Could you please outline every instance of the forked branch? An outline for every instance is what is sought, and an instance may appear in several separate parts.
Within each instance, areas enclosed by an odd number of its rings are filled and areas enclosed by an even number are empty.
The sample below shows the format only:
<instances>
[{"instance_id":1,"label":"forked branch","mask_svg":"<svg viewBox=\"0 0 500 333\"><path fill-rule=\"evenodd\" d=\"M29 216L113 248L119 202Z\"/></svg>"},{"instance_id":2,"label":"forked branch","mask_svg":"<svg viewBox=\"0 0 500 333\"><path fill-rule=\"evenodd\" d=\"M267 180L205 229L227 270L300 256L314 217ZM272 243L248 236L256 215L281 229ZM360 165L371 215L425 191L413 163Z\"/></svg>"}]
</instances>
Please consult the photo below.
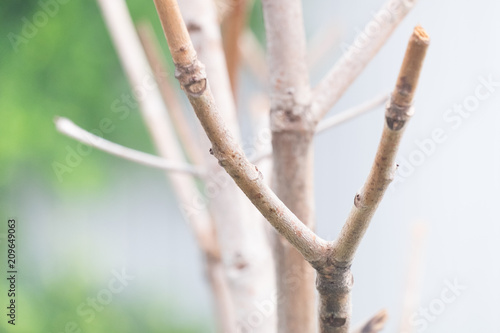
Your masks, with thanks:
<instances>
[{"instance_id":1,"label":"forked branch","mask_svg":"<svg viewBox=\"0 0 500 333\"><path fill-rule=\"evenodd\" d=\"M396 168L394 161L404 129L413 112L412 103L425 54L429 44L429 38L423 29L417 26L412 34L391 100L387 106L383 131L376 156L370 173L361 191L355 195L354 205L340 234L336 241L332 244L331 253L324 262L314 263L318 273L317 285L320 296L320 333L349 333L351 314L351 292L353 281L350 269L356 251L375 211L392 179Z\"/></svg>"}]
</instances>

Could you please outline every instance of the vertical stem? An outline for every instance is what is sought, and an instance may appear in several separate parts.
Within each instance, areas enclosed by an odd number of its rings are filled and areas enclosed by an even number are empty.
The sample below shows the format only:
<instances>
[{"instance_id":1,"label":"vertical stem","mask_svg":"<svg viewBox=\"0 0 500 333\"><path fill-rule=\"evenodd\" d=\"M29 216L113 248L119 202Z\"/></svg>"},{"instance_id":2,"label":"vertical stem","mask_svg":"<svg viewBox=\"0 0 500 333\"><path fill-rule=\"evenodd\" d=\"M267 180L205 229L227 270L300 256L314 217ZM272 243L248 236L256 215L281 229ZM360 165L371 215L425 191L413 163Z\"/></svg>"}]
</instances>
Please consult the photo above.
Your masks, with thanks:
<instances>
[{"instance_id":1,"label":"vertical stem","mask_svg":"<svg viewBox=\"0 0 500 333\"><path fill-rule=\"evenodd\" d=\"M263 0L263 8L267 40L269 79L271 91L271 122L274 165L273 166L273 189L278 196L293 213L310 229L314 229L313 188L313 171L312 167L313 157L312 141L314 126L310 116L310 91L308 71L306 59L306 43L303 25L301 0ZM278 333L307 333L316 331L315 293L314 286L315 277L314 270L294 248L281 235L276 235L275 249L278 295L281 301L278 307Z\"/></svg>"}]
</instances>

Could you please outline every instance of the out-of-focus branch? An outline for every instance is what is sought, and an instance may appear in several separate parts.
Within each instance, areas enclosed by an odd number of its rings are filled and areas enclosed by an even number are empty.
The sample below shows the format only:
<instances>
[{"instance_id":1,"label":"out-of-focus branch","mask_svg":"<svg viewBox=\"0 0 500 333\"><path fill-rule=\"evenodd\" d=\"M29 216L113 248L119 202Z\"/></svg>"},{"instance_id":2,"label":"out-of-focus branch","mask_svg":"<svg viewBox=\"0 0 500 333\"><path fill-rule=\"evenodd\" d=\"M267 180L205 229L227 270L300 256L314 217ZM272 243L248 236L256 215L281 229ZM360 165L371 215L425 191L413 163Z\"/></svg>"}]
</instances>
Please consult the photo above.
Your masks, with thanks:
<instances>
[{"instance_id":1,"label":"out-of-focus branch","mask_svg":"<svg viewBox=\"0 0 500 333\"><path fill-rule=\"evenodd\" d=\"M208 154L210 143L205 134L202 133L207 168L210 176L216 175L207 183L213 185L212 179L216 179L217 192L210 194L209 209L217 227L218 242L220 246L223 262L236 314L236 326L233 331L247 331L248 321L255 310L255 304L273 293L275 278L271 245L266 238L264 218L254 219L258 212L228 175L221 168L217 160ZM199 0L184 0L179 5L193 45L199 59L204 65L208 77L216 79L210 81L210 88L219 113L225 125L230 131L236 141L240 141L240 132L235 105L222 44L220 30L213 1ZM260 333L273 333L276 326L276 315L271 311L256 329Z\"/></svg>"},{"instance_id":2,"label":"out-of-focus branch","mask_svg":"<svg viewBox=\"0 0 500 333\"><path fill-rule=\"evenodd\" d=\"M219 160L219 164L225 169L251 201L274 227L283 235L309 260L315 260L324 250L327 242L318 237L297 218L278 198L264 182L258 169L247 160L243 152L224 123L216 107L203 66L196 58L194 49L185 28L175 26L167 22L175 22L179 25L184 26L176 0L155 0L156 5L177 70L177 77L204 129L212 144L211 152ZM180 45L177 40L189 41ZM179 51L182 46L185 56Z\"/></svg>"},{"instance_id":3,"label":"out-of-focus branch","mask_svg":"<svg viewBox=\"0 0 500 333\"><path fill-rule=\"evenodd\" d=\"M158 84L165 104L171 117L174 126L184 150L189 160L193 161L196 165L203 165L203 159L199 142L197 142L196 137L189 124L185 116L178 96L169 79L169 75L165 61L165 57L160 48L158 40L150 23L145 21L138 24L138 34L142 44L149 63L153 71L153 73Z\"/></svg>"},{"instance_id":4,"label":"out-of-focus branch","mask_svg":"<svg viewBox=\"0 0 500 333\"><path fill-rule=\"evenodd\" d=\"M68 119L67 118L57 117L55 120L55 124L58 131L76 140L110 154L128 160L144 165L172 172L177 172L190 174L199 177L204 176L206 172L195 166L187 164L170 161L162 158L122 146L104 139L81 128Z\"/></svg>"},{"instance_id":5,"label":"out-of-focus branch","mask_svg":"<svg viewBox=\"0 0 500 333\"><path fill-rule=\"evenodd\" d=\"M385 124L375 160L367 180L360 192L355 196L353 208L343 228L336 244L334 258L338 264L349 264L354 257L355 252L382 197L393 178L396 167L394 161L405 126L413 113L412 102L414 94L416 90L421 69L429 43L429 37L419 25L414 31L411 37L391 100L387 106Z\"/></svg>"},{"instance_id":6,"label":"out-of-focus branch","mask_svg":"<svg viewBox=\"0 0 500 333\"><path fill-rule=\"evenodd\" d=\"M348 333L351 319L351 292L353 281L350 269L355 253L382 198L393 177L396 167L394 161L405 127L413 113L412 100L416 89L421 68L429 42L429 38L423 29L417 26L414 30L409 42L405 56L391 100L387 105L383 132L371 171L362 189L355 195L353 207L336 241L332 243L331 251L326 263L320 263L316 264L318 272L317 288L320 295L320 333Z\"/></svg>"},{"instance_id":7,"label":"out-of-focus branch","mask_svg":"<svg viewBox=\"0 0 500 333\"><path fill-rule=\"evenodd\" d=\"M184 161L184 156L170 120L158 86L144 83L152 76L150 67L124 0L98 0L107 25L119 57L132 87L136 89L143 88L146 93L139 100L140 110L160 156L179 161ZM184 215L189 222L198 244L204 255L213 294L218 306L218 315L219 325L224 332L231 332L235 321L234 307L227 293L228 285L224 275L220 273L222 265L221 254L217 240L215 226L206 208L197 206L193 208L193 199L202 197L192 176L167 173ZM182 29L185 33L174 36L171 42L176 46L171 50L173 57L187 66L197 58L194 50L185 47L191 44L184 25L181 17L174 17L165 24L173 29ZM169 11L168 6L162 9Z\"/></svg>"},{"instance_id":8,"label":"out-of-focus branch","mask_svg":"<svg viewBox=\"0 0 500 333\"><path fill-rule=\"evenodd\" d=\"M350 333L377 333L383 330L388 319L388 315L387 311L384 309L377 313L371 318L366 322L362 324L357 328Z\"/></svg>"},{"instance_id":9,"label":"out-of-focus branch","mask_svg":"<svg viewBox=\"0 0 500 333\"><path fill-rule=\"evenodd\" d=\"M230 10L223 20L221 26L222 30L223 44L229 77L234 98L236 99L238 86L238 77L241 55L239 51L239 39L246 22L246 16L247 0L227 0L230 7Z\"/></svg>"},{"instance_id":10,"label":"out-of-focus branch","mask_svg":"<svg viewBox=\"0 0 500 333\"><path fill-rule=\"evenodd\" d=\"M318 86L314 88L312 111L316 121L320 121L324 116L334 105L352 83L356 79L366 66L374 57L390 36L394 30L406 15L416 4L417 0L410 1L406 0L389 0L383 6L375 15L374 19L366 25L365 29L356 38L353 44L348 48L330 71L323 79ZM375 34L372 27L377 27Z\"/></svg>"},{"instance_id":11,"label":"out-of-focus branch","mask_svg":"<svg viewBox=\"0 0 500 333\"><path fill-rule=\"evenodd\" d=\"M388 99L389 94L381 94L372 99L361 104L340 112L337 114L320 122L316 128L315 135L322 133L339 125L354 119L357 117L367 113L376 109L384 104ZM258 163L262 160L268 158L272 156L272 151L271 147L266 147L268 148L263 148L254 155L249 158L252 163Z\"/></svg>"}]
</instances>

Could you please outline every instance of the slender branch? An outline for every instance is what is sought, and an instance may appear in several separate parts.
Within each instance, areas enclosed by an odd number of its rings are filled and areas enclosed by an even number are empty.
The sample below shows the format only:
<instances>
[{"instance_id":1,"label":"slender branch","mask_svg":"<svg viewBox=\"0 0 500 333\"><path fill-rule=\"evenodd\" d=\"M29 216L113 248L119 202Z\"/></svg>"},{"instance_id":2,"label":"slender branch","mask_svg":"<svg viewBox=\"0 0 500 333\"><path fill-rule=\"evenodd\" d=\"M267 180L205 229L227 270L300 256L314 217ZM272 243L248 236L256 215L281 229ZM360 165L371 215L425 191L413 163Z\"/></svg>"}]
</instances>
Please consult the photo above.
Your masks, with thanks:
<instances>
[{"instance_id":1,"label":"slender branch","mask_svg":"<svg viewBox=\"0 0 500 333\"><path fill-rule=\"evenodd\" d=\"M140 110L160 156L183 162L184 156L179 144L157 85L144 84L151 75L151 69L148 62L124 0L99 0L99 4L121 62L129 79L131 86L135 88L145 88L146 95L139 99ZM217 240L216 229L212 219L206 207L193 206L193 199L202 197L193 178L185 175L166 173L169 179L185 218L189 223L196 240L204 256L213 294L218 306L218 316L219 326L226 332L231 332L235 322L234 306L227 293L228 283L224 275L219 273L223 264L221 258L221 254ZM172 55L188 64L190 59L195 60L196 56L193 50L185 48L185 43L191 44L188 38L184 40L181 35L172 37L172 43L176 46ZM186 30L179 16L178 21L171 20L166 24L180 25Z\"/></svg>"},{"instance_id":2,"label":"slender branch","mask_svg":"<svg viewBox=\"0 0 500 333\"><path fill-rule=\"evenodd\" d=\"M316 128L316 134L324 133L323 132L341 124L349 121L370 111L372 111L385 104L388 100L388 94L383 93L361 104L348 109L341 112L320 122Z\"/></svg>"},{"instance_id":3,"label":"slender branch","mask_svg":"<svg viewBox=\"0 0 500 333\"><path fill-rule=\"evenodd\" d=\"M429 42L428 36L421 27L416 27L410 39L397 82L391 101L387 105L384 126L377 153L369 176L360 192L355 196L354 205L336 241L332 243L331 252L325 262L314 263L318 273L317 288L320 295L320 333L348 333L351 319L351 292L353 280L350 268L356 251L374 213L394 175L395 170L394 159L405 128L413 112L411 103L416 89L421 68Z\"/></svg>"},{"instance_id":4,"label":"slender branch","mask_svg":"<svg viewBox=\"0 0 500 333\"><path fill-rule=\"evenodd\" d=\"M355 252L384 193L393 178L395 170L394 160L406 125L413 113L412 102L423 62L429 43L429 37L421 27L417 25L411 37L391 100L387 105L385 125L373 166L365 184L359 193L355 195L354 205L337 241L333 258L340 264L349 264L354 257Z\"/></svg>"},{"instance_id":5,"label":"slender branch","mask_svg":"<svg viewBox=\"0 0 500 333\"><path fill-rule=\"evenodd\" d=\"M238 45L240 36L244 28L246 21L246 16L247 0L230 0L231 11L226 15L221 25L224 49L228 72L232 91L236 100L238 84L238 75L241 56Z\"/></svg>"},{"instance_id":6,"label":"slender branch","mask_svg":"<svg viewBox=\"0 0 500 333\"><path fill-rule=\"evenodd\" d=\"M388 315L387 311L385 309L381 310L366 322L361 325L356 329L351 332L352 333L377 333L383 330L388 319Z\"/></svg>"},{"instance_id":7,"label":"slender branch","mask_svg":"<svg viewBox=\"0 0 500 333\"><path fill-rule=\"evenodd\" d=\"M165 104L170 115L176 131L188 158L196 165L203 165L203 155L200 148L200 145L186 118L178 96L169 79L169 75L165 61L165 57L159 46L159 42L149 21L145 21L138 24L138 35L140 39L149 63L153 71L153 73L158 84Z\"/></svg>"},{"instance_id":8,"label":"slender branch","mask_svg":"<svg viewBox=\"0 0 500 333\"><path fill-rule=\"evenodd\" d=\"M327 242L318 237L297 218L278 198L264 182L258 169L248 161L243 152L224 123L221 116L216 107L203 66L197 59L190 56L196 53L191 43L184 43L186 58L182 57L180 52L174 52L177 47L176 38L189 41L189 37L183 23L176 0L154 0L157 8L169 46L175 55L176 75L204 129L212 144L211 152L219 160L219 164L224 168L250 200L272 225L309 260L315 260L326 247ZM178 22L178 26L164 22Z\"/></svg>"},{"instance_id":9,"label":"slender branch","mask_svg":"<svg viewBox=\"0 0 500 333\"><path fill-rule=\"evenodd\" d=\"M339 99L347 89L374 57L409 11L413 8L417 0L410 1L406 0L388 0L383 6L375 15L373 20L366 25L364 30L356 38L353 44L348 48L330 71L314 90L312 111L316 121L320 121ZM377 27L376 33L373 32L373 27Z\"/></svg>"},{"instance_id":10,"label":"slender branch","mask_svg":"<svg viewBox=\"0 0 500 333\"><path fill-rule=\"evenodd\" d=\"M144 165L172 172L178 172L190 174L199 177L203 177L206 173L198 167L183 163L174 162L149 154L125 147L107 140L91 133L83 129L75 124L67 118L57 117L55 120L56 127L59 132L85 144L118 157Z\"/></svg>"},{"instance_id":11,"label":"slender branch","mask_svg":"<svg viewBox=\"0 0 500 333\"><path fill-rule=\"evenodd\" d=\"M376 109L384 104L388 101L388 94L381 94L361 104L340 112L337 114L320 122L316 128L315 135L322 133L334 127L349 121L368 112ZM253 164L258 163L262 160L268 158L272 156L272 151L271 147L267 147L258 152L253 156L250 157L250 160Z\"/></svg>"}]
</instances>

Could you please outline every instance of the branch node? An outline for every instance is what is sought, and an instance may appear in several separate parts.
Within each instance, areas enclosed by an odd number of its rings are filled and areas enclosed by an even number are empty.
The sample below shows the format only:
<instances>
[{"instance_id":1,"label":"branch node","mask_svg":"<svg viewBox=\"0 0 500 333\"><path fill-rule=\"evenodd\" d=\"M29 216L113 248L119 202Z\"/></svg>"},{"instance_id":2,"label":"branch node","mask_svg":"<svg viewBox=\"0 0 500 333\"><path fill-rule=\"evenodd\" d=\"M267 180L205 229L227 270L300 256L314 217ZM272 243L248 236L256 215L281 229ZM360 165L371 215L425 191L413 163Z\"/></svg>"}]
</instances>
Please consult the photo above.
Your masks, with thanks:
<instances>
[{"instance_id":1,"label":"branch node","mask_svg":"<svg viewBox=\"0 0 500 333\"><path fill-rule=\"evenodd\" d=\"M387 125L390 129L394 131L398 131L402 129L406 123L414 113L414 109L412 105L399 105L394 102L394 98L392 95L391 98L387 103L385 116Z\"/></svg>"},{"instance_id":2,"label":"branch node","mask_svg":"<svg viewBox=\"0 0 500 333\"><path fill-rule=\"evenodd\" d=\"M175 76L179 81L183 89L190 95L194 97L198 97L202 95L206 89L207 85L205 68L203 64L196 59L190 64L188 65L175 64Z\"/></svg>"}]
</instances>

